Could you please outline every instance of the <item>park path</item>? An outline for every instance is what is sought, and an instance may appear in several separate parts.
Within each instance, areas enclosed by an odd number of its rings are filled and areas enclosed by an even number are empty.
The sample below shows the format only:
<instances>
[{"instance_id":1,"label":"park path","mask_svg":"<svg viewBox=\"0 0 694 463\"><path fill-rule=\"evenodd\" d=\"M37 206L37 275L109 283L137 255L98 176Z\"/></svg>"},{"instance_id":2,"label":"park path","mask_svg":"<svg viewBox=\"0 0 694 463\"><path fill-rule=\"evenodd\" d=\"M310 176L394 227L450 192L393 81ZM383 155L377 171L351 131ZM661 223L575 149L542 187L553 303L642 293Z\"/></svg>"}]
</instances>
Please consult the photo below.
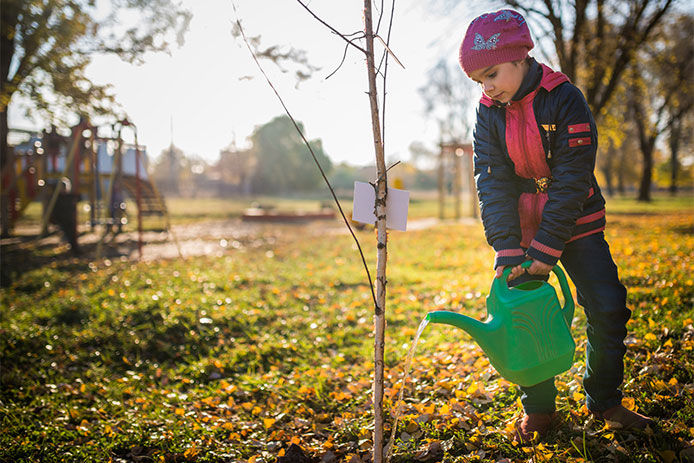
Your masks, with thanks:
<instances>
[{"instance_id":1,"label":"park path","mask_svg":"<svg viewBox=\"0 0 694 463\"><path fill-rule=\"evenodd\" d=\"M349 234L347 227L340 221L316 221L298 224L258 223L245 222L240 219L228 219L230 220L208 221L192 224L174 225L171 234L164 232L156 233L148 232L142 237L146 243L143 249L143 260L151 260L180 257L176 240L184 257L207 255L214 256L221 256L235 249L268 247L283 239L294 239L298 236L308 237L330 234ZM115 238L116 244L120 243L122 254L134 259L139 255L137 249L130 249L133 241L137 241L137 233L131 232ZM415 219L408 223L408 231L421 230L437 226L442 222L434 218Z\"/></svg>"},{"instance_id":2,"label":"park path","mask_svg":"<svg viewBox=\"0 0 694 463\"><path fill-rule=\"evenodd\" d=\"M171 233L164 231L147 231L143 233L142 259L146 261L202 256L223 256L242 249L270 248L278 242L330 234L345 235L350 233L341 220L317 221L302 223L266 223L248 222L236 218L173 225ZM0 240L3 260L11 266L24 266L24 259L32 259L31 266L42 266L51 260L72 257L68 246L57 228L52 228L52 233L45 237L39 237L39 226L25 225L17 229L14 237ZM129 230L118 234L107 234L101 247L100 258L134 260L139 258L137 231ZM82 259L92 260L97 258L101 231L92 232L86 226L81 228L79 239ZM444 224L467 223L478 223L476 219L448 220L442 221L436 218L411 219L407 226L409 231L423 230ZM47 253L35 251L52 249Z\"/></svg>"}]
</instances>

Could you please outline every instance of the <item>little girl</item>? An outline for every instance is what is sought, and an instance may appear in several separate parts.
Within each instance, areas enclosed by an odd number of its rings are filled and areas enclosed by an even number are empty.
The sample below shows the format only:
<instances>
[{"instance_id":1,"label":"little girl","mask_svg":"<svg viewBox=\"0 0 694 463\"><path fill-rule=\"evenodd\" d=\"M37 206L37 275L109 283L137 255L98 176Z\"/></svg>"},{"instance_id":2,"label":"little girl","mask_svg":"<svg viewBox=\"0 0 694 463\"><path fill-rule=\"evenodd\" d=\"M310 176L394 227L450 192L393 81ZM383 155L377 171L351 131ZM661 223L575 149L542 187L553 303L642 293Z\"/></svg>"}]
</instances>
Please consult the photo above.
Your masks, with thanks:
<instances>
[{"instance_id":1,"label":"little girl","mask_svg":"<svg viewBox=\"0 0 694 463\"><path fill-rule=\"evenodd\" d=\"M509 277L512 286L530 278L545 278L559 259L577 288L578 301L584 308L587 319L587 356L584 380L588 408L595 417L619 423L624 428L643 429L653 421L622 406L622 393L619 388L623 380L626 328L630 313L626 306L626 290L619 280L617 270L604 237L605 219L605 202L593 172L598 140L595 121L581 92L566 76L527 56L534 45L525 19L516 11L505 9L478 17L469 25L460 49L460 65L467 75L482 86L483 94L479 104L474 135L474 170L486 238L496 252L494 267L499 278L507 265L513 267ZM530 387L521 387L524 415L516 424L516 440L528 442L536 431L541 438L553 428L556 392L554 378ZM519 265L526 260L533 261L527 271Z\"/></svg>"}]
</instances>

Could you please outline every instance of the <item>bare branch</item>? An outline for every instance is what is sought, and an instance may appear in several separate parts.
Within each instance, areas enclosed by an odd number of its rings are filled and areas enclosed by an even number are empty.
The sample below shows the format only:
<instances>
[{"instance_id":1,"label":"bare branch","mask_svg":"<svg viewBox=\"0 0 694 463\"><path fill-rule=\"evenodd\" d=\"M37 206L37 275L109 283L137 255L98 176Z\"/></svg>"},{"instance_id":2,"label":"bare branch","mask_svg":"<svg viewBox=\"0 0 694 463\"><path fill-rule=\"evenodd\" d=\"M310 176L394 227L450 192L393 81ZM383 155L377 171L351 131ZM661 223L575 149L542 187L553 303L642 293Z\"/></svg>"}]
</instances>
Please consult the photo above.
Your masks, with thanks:
<instances>
[{"instance_id":1,"label":"bare branch","mask_svg":"<svg viewBox=\"0 0 694 463\"><path fill-rule=\"evenodd\" d=\"M379 17L377 24L376 31L375 29L374 35L378 35L380 28L381 23L384 12L384 0L381 0L381 6L380 10Z\"/></svg>"},{"instance_id":2,"label":"bare branch","mask_svg":"<svg viewBox=\"0 0 694 463\"><path fill-rule=\"evenodd\" d=\"M327 27L335 34L339 36L345 40L349 45L351 45L366 55L366 50L351 42L345 35L341 33L331 26L324 21L309 9L307 5L304 4L301 0L297 0L298 3L311 14L314 18Z\"/></svg>"},{"instance_id":3,"label":"bare branch","mask_svg":"<svg viewBox=\"0 0 694 463\"><path fill-rule=\"evenodd\" d=\"M657 11L653 14L648 23L641 31L638 31L638 25L634 24L630 31L623 31L622 37L629 37L633 41L624 46L621 54L616 61L614 69L608 83L605 87L597 102L592 109L594 113L600 111L612 95L613 91L632 57L633 52L647 39L651 31L660 21L663 16L672 4L673 0L669 0Z\"/></svg>"},{"instance_id":4,"label":"bare branch","mask_svg":"<svg viewBox=\"0 0 694 463\"><path fill-rule=\"evenodd\" d=\"M373 182L368 182L375 188L377 188L377 184L384 179L388 171L389 171L396 166L402 162L400 161L396 161L396 162L386 169L384 173L380 175L376 181L372 183Z\"/></svg>"},{"instance_id":5,"label":"bare branch","mask_svg":"<svg viewBox=\"0 0 694 463\"><path fill-rule=\"evenodd\" d=\"M325 78L326 80L336 73L342 66L343 65L346 58L347 53L349 45L349 43L345 45L345 47L342 59L340 63L337 68L333 71ZM363 38L364 37L358 37L355 39L351 40L355 40ZM353 35L355 34L350 34Z\"/></svg>"},{"instance_id":6,"label":"bare branch","mask_svg":"<svg viewBox=\"0 0 694 463\"><path fill-rule=\"evenodd\" d=\"M375 35L376 38L378 38L386 50L395 60L404 70L406 68L405 67L396 56L389 47L387 43L378 35Z\"/></svg>"},{"instance_id":7,"label":"bare branch","mask_svg":"<svg viewBox=\"0 0 694 463\"><path fill-rule=\"evenodd\" d=\"M381 139L385 149L385 132L386 126L385 122L386 108L386 99L387 93L386 89L387 79L388 55L384 53L385 59L385 64L383 76L383 93L381 121ZM386 42L379 36L377 36L384 46L386 51L390 53L400 66L404 67L397 58L391 51L389 47L390 38L392 30L392 26L394 14L395 0L392 0L390 17ZM386 174L388 169L385 170L384 175ZM380 71L380 63L379 65L379 73Z\"/></svg>"}]
</instances>

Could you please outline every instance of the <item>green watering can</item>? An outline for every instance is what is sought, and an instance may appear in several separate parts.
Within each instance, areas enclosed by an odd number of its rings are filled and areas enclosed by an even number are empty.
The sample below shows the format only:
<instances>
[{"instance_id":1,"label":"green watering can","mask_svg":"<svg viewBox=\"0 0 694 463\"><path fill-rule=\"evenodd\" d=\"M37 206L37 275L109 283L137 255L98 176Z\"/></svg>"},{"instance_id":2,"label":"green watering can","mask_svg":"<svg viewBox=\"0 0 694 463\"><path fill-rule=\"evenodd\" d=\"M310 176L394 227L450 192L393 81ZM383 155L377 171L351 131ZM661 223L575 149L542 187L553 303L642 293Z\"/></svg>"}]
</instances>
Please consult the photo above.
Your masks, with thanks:
<instances>
[{"instance_id":1,"label":"green watering can","mask_svg":"<svg viewBox=\"0 0 694 463\"><path fill-rule=\"evenodd\" d=\"M561 268L556 266L552 269L559 281L565 302L561 309L555 289L545 281L528 281L509 289L507 282L511 267L505 269L502 276L493 280L487 302L487 318L484 322L450 311L431 311L426 317L430 322L453 325L469 333L489 357L490 362L503 378L525 387L535 385L569 369L572 365L575 346L570 330L575 306L567 280ZM527 261L522 264L527 269L532 261Z\"/></svg>"}]
</instances>

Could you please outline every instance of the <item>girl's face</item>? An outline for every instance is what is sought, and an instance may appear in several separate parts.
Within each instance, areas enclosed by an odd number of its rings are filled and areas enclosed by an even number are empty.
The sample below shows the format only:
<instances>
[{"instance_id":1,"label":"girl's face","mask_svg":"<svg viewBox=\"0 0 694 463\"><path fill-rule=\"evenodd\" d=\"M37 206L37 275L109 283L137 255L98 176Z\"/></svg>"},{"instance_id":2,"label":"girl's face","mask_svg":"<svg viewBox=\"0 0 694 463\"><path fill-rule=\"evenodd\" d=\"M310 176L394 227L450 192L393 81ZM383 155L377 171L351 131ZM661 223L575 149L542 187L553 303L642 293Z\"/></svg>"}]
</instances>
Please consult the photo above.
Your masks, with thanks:
<instances>
[{"instance_id":1,"label":"girl's face","mask_svg":"<svg viewBox=\"0 0 694 463\"><path fill-rule=\"evenodd\" d=\"M481 85L483 92L491 99L504 103L508 103L517 92L520 87L524 77L527 72L528 66L524 60L519 62L506 62L474 71L469 75L473 80Z\"/></svg>"}]
</instances>

